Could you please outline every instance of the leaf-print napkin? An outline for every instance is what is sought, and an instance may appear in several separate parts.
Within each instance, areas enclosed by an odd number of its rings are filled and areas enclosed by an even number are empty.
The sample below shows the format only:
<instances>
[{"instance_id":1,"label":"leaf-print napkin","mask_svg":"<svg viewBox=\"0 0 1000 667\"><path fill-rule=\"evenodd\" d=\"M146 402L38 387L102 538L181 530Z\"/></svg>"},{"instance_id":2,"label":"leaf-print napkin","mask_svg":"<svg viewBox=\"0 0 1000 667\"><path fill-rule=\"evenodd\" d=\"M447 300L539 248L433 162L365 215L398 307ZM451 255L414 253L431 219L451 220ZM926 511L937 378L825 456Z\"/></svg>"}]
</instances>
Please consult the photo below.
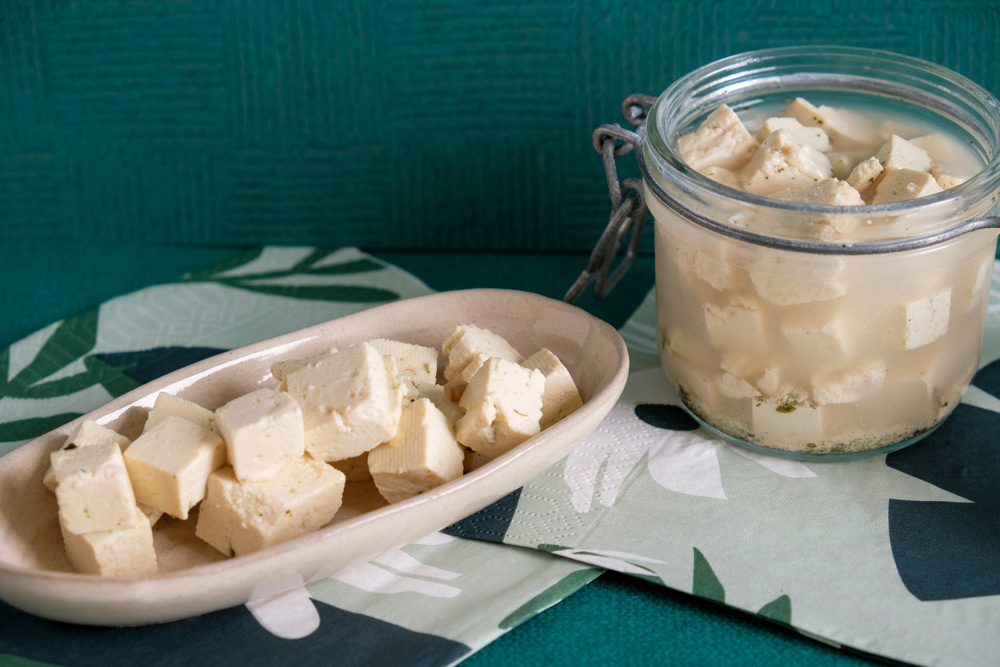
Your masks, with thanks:
<instances>
[{"instance_id":1,"label":"leaf-print napkin","mask_svg":"<svg viewBox=\"0 0 1000 667\"><path fill-rule=\"evenodd\" d=\"M925 665L996 665L1000 657L1000 446L1000 286L993 282L981 368L968 395L946 423L923 442L900 451L851 462L801 462L762 455L726 444L703 429L680 408L680 400L667 383L657 361L655 308L652 293L622 330L631 350L632 372L622 398L602 425L567 457L506 500L506 513L488 507L494 525L506 524L502 542L535 548L629 574L762 616L826 642L883 658ZM453 534L485 538L475 517L448 529Z\"/></svg>"},{"instance_id":2,"label":"leaf-print napkin","mask_svg":"<svg viewBox=\"0 0 1000 667\"><path fill-rule=\"evenodd\" d=\"M19 665L32 661L79 665L108 665L127 655L136 663L205 664L329 663L360 665L445 665L457 663L500 635L591 581L602 569L526 549L436 534L343 571L334 577L265 601L177 622L138 628L90 628L43 621L0 602L0 660L13 655ZM356 249L269 248L255 251L229 262L112 300L75 317L55 323L0 352L0 454L158 376L211 355L390 301L430 293L430 289L416 278Z\"/></svg>"}]
</instances>

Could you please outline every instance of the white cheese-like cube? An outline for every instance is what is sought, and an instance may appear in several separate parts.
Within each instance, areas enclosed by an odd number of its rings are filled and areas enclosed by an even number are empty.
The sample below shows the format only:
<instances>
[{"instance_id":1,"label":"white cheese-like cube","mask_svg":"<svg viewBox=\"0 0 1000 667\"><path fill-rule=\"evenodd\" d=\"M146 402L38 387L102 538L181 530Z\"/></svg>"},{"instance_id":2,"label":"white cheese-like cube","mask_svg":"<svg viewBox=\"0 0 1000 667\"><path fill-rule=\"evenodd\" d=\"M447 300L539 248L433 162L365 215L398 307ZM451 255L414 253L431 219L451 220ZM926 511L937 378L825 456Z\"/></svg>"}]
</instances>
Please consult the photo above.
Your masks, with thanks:
<instances>
[{"instance_id":1,"label":"white cheese-like cube","mask_svg":"<svg viewBox=\"0 0 1000 667\"><path fill-rule=\"evenodd\" d=\"M385 356L369 343L360 343L291 373L286 378L287 391L301 406L305 426L306 450L315 458L325 461L334 461L354 457L370 450L393 436L398 425L403 393L392 357Z\"/></svg>"},{"instance_id":2,"label":"white cheese-like cube","mask_svg":"<svg viewBox=\"0 0 1000 667\"><path fill-rule=\"evenodd\" d=\"M781 385L781 371L779 367L775 366L767 366L756 384L757 388L765 395L772 396L779 392Z\"/></svg>"},{"instance_id":3,"label":"white cheese-like cube","mask_svg":"<svg viewBox=\"0 0 1000 667\"><path fill-rule=\"evenodd\" d=\"M835 178L831 178L812 183L804 187L799 187L781 190L770 196L775 199L803 203L812 205L849 206L861 205L865 203L858 191L847 182Z\"/></svg>"},{"instance_id":4,"label":"white cheese-like cube","mask_svg":"<svg viewBox=\"0 0 1000 667\"><path fill-rule=\"evenodd\" d=\"M178 416L168 416L137 438L126 451L124 458L137 500L177 518L187 519L189 510L204 497L208 476L226 462L226 446L220 434Z\"/></svg>"},{"instance_id":5,"label":"white cheese-like cube","mask_svg":"<svg viewBox=\"0 0 1000 667\"><path fill-rule=\"evenodd\" d=\"M157 509L143 503L137 501L137 508L147 519L151 527L155 525L164 514L162 510Z\"/></svg>"},{"instance_id":6,"label":"white cheese-like cube","mask_svg":"<svg viewBox=\"0 0 1000 667\"><path fill-rule=\"evenodd\" d=\"M782 116L795 118L804 126L817 126L823 128L833 143L834 148L841 149L866 148L877 143L879 139L878 128L870 121L860 114L843 109L835 109L828 106L816 107L803 98L797 98L782 111Z\"/></svg>"},{"instance_id":7,"label":"white cheese-like cube","mask_svg":"<svg viewBox=\"0 0 1000 667\"><path fill-rule=\"evenodd\" d=\"M464 414L464 410L459 406L457 400L461 399L461 392L450 391L456 389L456 385L446 386L421 382L418 386L418 398L425 398L430 400L444 415L453 428L459 418ZM460 387L464 392L465 383L460 383Z\"/></svg>"},{"instance_id":8,"label":"white cheese-like cube","mask_svg":"<svg viewBox=\"0 0 1000 667\"><path fill-rule=\"evenodd\" d=\"M761 353L765 348L765 333L763 317L757 304L749 300L734 300L725 306L709 303L704 306L705 320L710 342L714 347L730 351L741 351L751 353Z\"/></svg>"},{"instance_id":9,"label":"white cheese-like cube","mask_svg":"<svg viewBox=\"0 0 1000 667\"><path fill-rule=\"evenodd\" d=\"M445 340L442 345L442 352L449 358L443 376L448 382L460 378L468 383L487 359L493 357L501 358L519 364L524 360L523 355L501 336L490 331L470 324L457 326Z\"/></svg>"},{"instance_id":10,"label":"white cheese-like cube","mask_svg":"<svg viewBox=\"0 0 1000 667\"><path fill-rule=\"evenodd\" d=\"M731 266L724 261L701 251L685 246L677 246L675 256L679 268L691 281L703 280L717 291L723 291L729 287L732 274Z\"/></svg>"},{"instance_id":11,"label":"white cheese-like cube","mask_svg":"<svg viewBox=\"0 0 1000 667\"><path fill-rule=\"evenodd\" d=\"M757 146L757 142L747 130L735 112L725 104L719 106L709 114L696 131L680 137L677 142L678 152L688 165L698 171L710 166L722 167L728 169L738 169L745 165Z\"/></svg>"},{"instance_id":12,"label":"white cheese-like cube","mask_svg":"<svg viewBox=\"0 0 1000 667\"><path fill-rule=\"evenodd\" d=\"M460 443L491 458L501 455L539 432L545 383L544 375L538 370L525 368L514 362L494 357L487 360L469 383L462 396L460 405L466 412L456 425L456 437Z\"/></svg>"},{"instance_id":13,"label":"white cheese-like cube","mask_svg":"<svg viewBox=\"0 0 1000 667\"><path fill-rule=\"evenodd\" d=\"M408 402L414 400L419 397L418 385L422 383L435 383L437 379L438 352L435 348L386 339L374 339L369 341L381 354L390 356L394 359L400 381L404 389L404 399Z\"/></svg>"},{"instance_id":14,"label":"white cheese-like cube","mask_svg":"<svg viewBox=\"0 0 1000 667\"><path fill-rule=\"evenodd\" d=\"M831 151L826 153L831 165L834 178L841 180L848 180L850 172L867 156L859 155L857 151Z\"/></svg>"},{"instance_id":15,"label":"white cheese-like cube","mask_svg":"<svg viewBox=\"0 0 1000 667\"><path fill-rule=\"evenodd\" d=\"M969 312L974 308L983 304L981 299L984 295L984 290L991 284L995 259L991 256L978 262L972 262L965 264L959 268L960 273L958 278L955 282L955 294L953 299L957 307L963 312Z\"/></svg>"},{"instance_id":16,"label":"white cheese-like cube","mask_svg":"<svg viewBox=\"0 0 1000 667\"><path fill-rule=\"evenodd\" d=\"M281 384L280 386L281 390L285 390L285 380L289 374L304 367L332 356L338 352L337 348L330 347L326 350L318 354L302 358L277 361L270 366L270 372Z\"/></svg>"},{"instance_id":17,"label":"white cheese-like cube","mask_svg":"<svg viewBox=\"0 0 1000 667\"><path fill-rule=\"evenodd\" d=\"M904 307L905 313L905 326L904 343L906 350L915 349L930 344L945 334L949 327L951 302L951 289L944 289L925 297L906 303Z\"/></svg>"},{"instance_id":18,"label":"white cheese-like cube","mask_svg":"<svg viewBox=\"0 0 1000 667\"><path fill-rule=\"evenodd\" d=\"M782 443L799 443L822 442L824 438L825 415L823 407L814 407L804 403L795 403L777 399L762 401L753 401L752 414L753 433L756 441L781 448Z\"/></svg>"},{"instance_id":19,"label":"white cheese-like cube","mask_svg":"<svg viewBox=\"0 0 1000 667\"><path fill-rule=\"evenodd\" d=\"M847 287L843 280L843 261L836 257L820 257L776 252L766 255L755 263L749 271L750 278L760 297L773 304L783 306L831 300L847 294Z\"/></svg>"},{"instance_id":20,"label":"white cheese-like cube","mask_svg":"<svg viewBox=\"0 0 1000 667\"><path fill-rule=\"evenodd\" d=\"M880 148L874 157L878 159L887 172L896 169L908 169L918 171L929 172L932 165L931 159L925 150L897 135L893 134Z\"/></svg>"},{"instance_id":21,"label":"white cheese-like cube","mask_svg":"<svg viewBox=\"0 0 1000 667\"><path fill-rule=\"evenodd\" d=\"M824 373L814 379L812 394L814 401L819 405L853 403L861 400L882 386L886 375L886 365L880 362L874 362L844 371L838 371L834 373Z\"/></svg>"},{"instance_id":22,"label":"white cheese-like cube","mask_svg":"<svg viewBox=\"0 0 1000 667\"><path fill-rule=\"evenodd\" d=\"M215 427L226 443L227 460L233 467L235 476L242 481L266 479L293 458L301 457L305 450L304 427L301 409L295 399L286 393L266 388L261 388L232 400L215 411Z\"/></svg>"},{"instance_id":23,"label":"white cheese-like cube","mask_svg":"<svg viewBox=\"0 0 1000 667\"><path fill-rule=\"evenodd\" d=\"M136 522L136 500L120 447L116 442L54 451L49 457L56 481L56 495L60 524L67 530L76 534L132 527Z\"/></svg>"},{"instance_id":24,"label":"white cheese-like cube","mask_svg":"<svg viewBox=\"0 0 1000 667\"><path fill-rule=\"evenodd\" d=\"M739 173L730 169L712 165L699 170L699 173L710 179L723 185L735 189L742 189L742 182Z\"/></svg>"},{"instance_id":25,"label":"white cheese-like cube","mask_svg":"<svg viewBox=\"0 0 1000 667\"><path fill-rule=\"evenodd\" d=\"M368 466L368 454L371 452L366 452L357 456L328 463L344 474L347 482L353 482L366 481L371 479L371 475Z\"/></svg>"},{"instance_id":26,"label":"white cheese-like cube","mask_svg":"<svg viewBox=\"0 0 1000 667\"><path fill-rule=\"evenodd\" d=\"M398 502L437 487L463 475L464 450L456 440L452 426L431 401L425 398L417 400L403 408L398 431L394 437L368 453L368 466L373 480L381 495L390 503Z\"/></svg>"},{"instance_id":27,"label":"white cheese-like cube","mask_svg":"<svg viewBox=\"0 0 1000 667\"><path fill-rule=\"evenodd\" d=\"M752 398L760 395L760 391L756 387L745 380L727 372L722 372L716 379L716 383L720 391L724 396L735 399L748 398Z\"/></svg>"},{"instance_id":28,"label":"white cheese-like cube","mask_svg":"<svg viewBox=\"0 0 1000 667\"><path fill-rule=\"evenodd\" d=\"M796 139L811 146L819 151L824 152L831 150L831 143L829 137L822 127L816 126L807 127L794 118L788 117L773 117L767 119L757 135L758 141L762 142L766 140L769 135L778 130L785 130L792 134Z\"/></svg>"},{"instance_id":29,"label":"white cheese-like cube","mask_svg":"<svg viewBox=\"0 0 1000 667\"><path fill-rule=\"evenodd\" d=\"M660 344L661 352L672 356L675 355L697 365L706 360L714 358L714 353L709 345L698 336L694 335L685 327L674 327L668 331L660 329Z\"/></svg>"},{"instance_id":30,"label":"white cheese-like cube","mask_svg":"<svg viewBox=\"0 0 1000 667\"><path fill-rule=\"evenodd\" d=\"M230 466L224 466L213 473L208 480L207 493L200 507L195 535L224 554L241 556L313 532L330 522L341 506L345 482L345 475L328 464L306 457L292 460L267 480L239 483Z\"/></svg>"},{"instance_id":31,"label":"white cheese-like cube","mask_svg":"<svg viewBox=\"0 0 1000 667\"><path fill-rule=\"evenodd\" d=\"M144 427L144 433L168 416L180 417L197 424L207 429L213 429L214 412L185 399L170 394L162 391L157 396L153 407L148 414Z\"/></svg>"},{"instance_id":32,"label":"white cheese-like cube","mask_svg":"<svg viewBox=\"0 0 1000 667\"><path fill-rule=\"evenodd\" d=\"M137 516L133 526L111 530L91 532L80 534L74 533L63 527L62 534L67 555L76 572L108 576L124 576L157 573L158 567L150 521L146 516L136 508L132 508Z\"/></svg>"},{"instance_id":33,"label":"white cheese-like cube","mask_svg":"<svg viewBox=\"0 0 1000 667\"><path fill-rule=\"evenodd\" d=\"M85 420L71 432L62 446L61 450L67 450L99 444L117 444L122 451L130 444L130 440L114 431L91 420ZM54 492L57 485L55 472L50 464L43 476L43 483L49 490Z\"/></svg>"},{"instance_id":34,"label":"white cheese-like cube","mask_svg":"<svg viewBox=\"0 0 1000 667\"><path fill-rule=\"evenodd\" d=\"M411 378L413 384L426 383L434 384L437 378L438 352L435 348L386 339L373 339L368 342L384 355L392 356L396 363L397 370L400 376Z\"/></svg>"},{"instance_id":35,"label":"white cheese-like cube","mask_svg":"<svg viewBox=\"0 0 1000 667\"><path fill-rule=\"evenodd\" d=\"M875 195L872 200L872 204L882 204L909 200L938 193L944 190L936 181L932 175L926 172L900 168L886 172L877 186Z\"/></svg>"},{"instance_id":36,"label":"white cheese-like cube","mask_svg":"<svg viewBox=\"0 0 1000 667\"><path fill-rule=\"evenodd\" d=\"M785 130L778 130L770 135L755 152L742 172L742 181L745 190L751 193L766 196L781 190L806 186L832 177L832 168L828 158L818 150L798 140L790 133Z\"/></svg>"},{"instance_id":37,"label":"white cheese-like cube","mask_svg":"<svg viewBox=\"0 0 1000 667\"><path fill-rule=\"evenodd\" d=\"M715 382L721 394L729 398L736 399L756 397L762 394L771 394L778 390L779 370L772 366L766 366L760 357L746 354L729 352L723 355L720 365L722 373L716 377Z\"/></svg>"},{"instance_id":38,"label":"white cheese-like cube","mask_svg":"<svg viewBox=\"0 0 1000 667\"><path fill-rule=\"evenodd\" d=\"M545 429L581 407L583 403L574 381L569 371L556 355L546 348L542 348L530 356L523 362L522 366L539 370L545 377L545 385L542 400L542 416L540 422L541 429Z\"/></svg>"},{"instance_id":39,"label":"white cheese-like cube","mask_svg":"<svg viewBox=\"0 0 1000 667\"><path fill-rule=\"evenodd\" d=\"M931 168L930 172L939 186L943 189L950 189L965 182L967 179L949 167L935 164Z\"/></svg>"},{"instance_id":40,"label":"white cheese-like cube","mask_svg":"<svg viewBox=\"0 0 1000 667\"><path fill-rule=\"evenodd\" d=\"M884 168L879 159L873 156L859 163L851 172L847 180L847 182L861 194L874 190L877 182L884 172Z\"/></svg>"},{"instance_id":41,"label":"white cheese-like cube","mask_svg":"<svg viewBox=\"0 0 1000 667\"><path fill-rule=\"evenodd\" d=\"M809 315L793 314L782 320L781 331L795 352L804 358L824 359L835 363L846 358L849 349L848 338L849 328L841 317L826 318Z\"/></svg>"}]
</instances>

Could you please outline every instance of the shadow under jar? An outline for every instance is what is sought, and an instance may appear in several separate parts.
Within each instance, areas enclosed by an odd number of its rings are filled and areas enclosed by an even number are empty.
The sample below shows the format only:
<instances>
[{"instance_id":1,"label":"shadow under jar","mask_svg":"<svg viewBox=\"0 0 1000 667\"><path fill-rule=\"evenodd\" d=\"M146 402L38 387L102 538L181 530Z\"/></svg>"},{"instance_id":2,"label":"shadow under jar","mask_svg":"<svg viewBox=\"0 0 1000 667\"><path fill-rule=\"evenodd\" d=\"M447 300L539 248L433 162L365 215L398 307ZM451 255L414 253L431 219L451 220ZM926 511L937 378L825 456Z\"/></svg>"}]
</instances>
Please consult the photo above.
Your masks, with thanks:
<instances>
[{"instance_id":1,"label":"shadow under jar","mask_svg":"<svg viewBox=\"0 0 1000 667\"><path fill-rule=\"evenodd\" d=\"M656 289L660 356L666 375L686 405L703 425L734 444L793 458L836 460L901 448L926 436L956 408L979 365L999 221L995 217L1000 179L1000 105L991 94L957 74L930 63L879 51L834 47L794 47L746 53L710 64L678 80L656 99L639 131L644 200L655 221ZM711 111L724 102L746 119L776 117L791 100L800 97L893 123L898 121L938 133L964 147L979 162L979 170L965 182L937 194L901 202L858 206L828 206L783 201L727 187L692 169L677 152L677 138L694 131Z\"/></svg>"}]
</instances>

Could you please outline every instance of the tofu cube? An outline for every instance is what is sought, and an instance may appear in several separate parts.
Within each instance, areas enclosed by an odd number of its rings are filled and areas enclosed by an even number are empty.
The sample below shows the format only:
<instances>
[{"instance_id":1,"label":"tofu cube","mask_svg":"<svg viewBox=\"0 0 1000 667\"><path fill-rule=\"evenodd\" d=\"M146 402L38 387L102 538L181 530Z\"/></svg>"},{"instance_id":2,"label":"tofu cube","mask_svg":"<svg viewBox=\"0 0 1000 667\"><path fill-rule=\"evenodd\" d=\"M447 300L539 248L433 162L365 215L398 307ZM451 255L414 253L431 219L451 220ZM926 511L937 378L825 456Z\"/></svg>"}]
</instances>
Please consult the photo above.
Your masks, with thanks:
<instances>
[{"instance_id":1,"label":"tofu cube","mask_svg":"<svg viewBox=\"0 0 1000 667\"><path fill-rule=\"evenodd\" d=\"M857 151L831 151L825 153L830 161L834 178L842 180L847 180L851 172L867 155L859 155Z\"/></svg>"},{"instance_id":2,"label":"tofu cube","mask_svg":"<svg viewBox=\"0 0 1000 667\"><path fill-rule=\"evenodd\" d=\"M717 291L723 291L729 287L732 275L732 271L730 265L721 259L690 247L679 245L675 256L680 270L693 282L700 280L704 281Z\"/></svg>"},{"instance_id":3,"label":"tofu cube","mask_svg":"<svg viewBox=\"0 0 1000 667\"><path fill-rule=\"evenodd\" d=\"M755 152L742 172L742 182L745 190L750 193L767 196L784 189L802 187L827 179L832 178L832 167L827 156L811 146L796 139L794 135L785 130L777 130L768 137Z\"/></svg>"},{"instance_id":4,"label":"tofu cube","mask_svg":"<svg viewBox=\"0 0 1000 667\"><path fill-rule=\"evenodd\" d=\"M360 343L291 373L286 378L287 391L301 406L305 429L306 449L314 458L328 462L350 458L365 453L394 436L398 424L403 394L393 359L382 355L372 344Z\"/></svg>"},{"instance_id":5,"label":"tofu cube","mask_svg":"<svg viewBox=\"0 0 1000 667\"><path fill-rule=\"evenodd\" d=\"M840 317L833 317L829 319L806 315L791 315L782 321L781 332L790 345L793 351L803 358L823 359L835 363L842 361L849 352L848 333L850 329Z\"/></svg>"},{"instance_id":6,"label":"tofu cube","mask_svg":"<svg viewBox=\"0 0 1000 667\"><path fill-rule=\"evenodd\" d=\"M838 371L831 373L824 373L814 379L812 394L813 400L819 405L840 404L858 402L882 386L886 376L886 367L884 363L874 362L844 371Z\"/></svg>"},{"instance_id":7,"label":"tofu cube","mask_svg":"<svg viewBox=\"0 0 1000 667\"><path fill-rule=\"evenodd\" d=\"M806 126L817 126L823 128L831 140L834 148L841 149L866 148L876 144L879 139L878 127L862 115L842 109L835 109L828 106L816 107L803 98L796 98L782 112L781 116L794 118Z\"/></svg>"},{"instance_id":8,"label":"tofu cube","mask_svg":"<svg viewBox=\"0 0 1000 667\"><path fill-rule=\"evenodd\" d=\"M91 420L84 420L67 438L61 448L63 450L69 450L99 444L117 444L122 451L130 444L130 440L114 431ZM57 485L55 473L50 464L43 476L43 483L49 490L54 492Z\"/></svg>"},{"instance_id":9,"label":"tofu cube","mask_svg":"<svg viewBox=\"0 0 1000 667\"><path fill-rule=\"evenodd\" d=\"M540 429L545 429L575 411L583 405L579 392L569 371L557 356L546 348L542 348L530 356L522 363L524 367L541 371L545 378L545 385L542 400L542 416L540 422Z\"/></svg>"},{"instance_id":10,"label":"tofu cube","mask_svg":"<svg viewBox=\"0 0 1000 667\"><path fill-rule=\"evenodd\" d=\"M809 145L822 152L831 151L831 143L828 135L822 127L816 126L807 127L794 118L790 117L773 117L767 119L757 135L757 141L764 142L770 134L780 129L789 132L798 140Z\"/></svg>"},{"instance_id":11,"label":"tofu cube","mask_svg":"<svg viewBox=\"0 0 1000 667\"><path fill-rule=\"evenodd\" d=\"M390 503L398 502L432 489L463 475L464 450L456 441L453 429L445 417L428 398L417 400L403 408L398 431L392 439L380 445L368 453L368 467L373 480L381 495Z\"/></svg>"},{"instance_id":12,"label":"tofu cube","mask_svg":"<svg viewBox=\"0 0 1000 667\"><path fill-rule=\"evenodd\" d=\"M765 348L765 330L763 317L756 303L745 299L732 301L727 305L720 305L709 303L704 305L705 322L710 342L717 349L750 353L761 353Z\"/></svg>"},{"instance_id":13,"label":"tofu cube","mask_svg":"<svg viewBox=\"0 0 1000 667\"><path fill-rule=\"evenodd\" d=\"M367 341L376 348L382 355L390 356L394 359L399 379L403 387L405 400L410 401L415 400L419 395L418 385L424 383L435 384L437 379L438 352L435 348L386 339L376 339Z\"/></svg>"},{"instance_id":14,"label":"tofu cube","mask_svg":"<svg viewBox=\"0 0 1000 667\"><path fill-rule=\"evenodd\" d=\"M331 347L323 352L312 356L298 359L290 359L278 361L272 364L270 368L271 375L279 381L281 390L285 391L285 380L289 374L308 365L325 359L337 353L339 349Z\"/></svg>"},{"instance_id":15,"label":"tofu cube","mask_svg":"<svg viewBox=\"0 0 1000 667\"><path fill-rule=\"evenodd\" d=\"M830 178L801 187L780 190L771 195L774 199L803 203L813 205L840 206L852 206L861 205L865 203L858 191L847 182L834 178Z\"/></svg>"},{"instance_id":16,"label":"tofu cube","mask_svg":"<svg viewBox=\"0 0 1000 667\"><path fill-rule=\"evenodd\" d=\"M540 432L545 376L538 370L525 368L514 362L498 358L490 358L472 378L461 398L460 405L466 412L456 425L456 438L463 445L493 459Z\"/></svg>"},{"instance_id":17,"label":"tofu cube","mask_svg":"<svg viewBox=\"0 0 1000 667\"><path fill-rule=\"evenodd\" d=\"M488 358L495 357L519 364L524 360L523 355L501 336L490 331L470 324L457 326L442 344L442 351L448 360L443 377L448 381L460 379L468 383Z\"/></svg>"},{"instance_id":18,"label":"tofu cube","mask_svg":"<svg viewBox=\"0 0 1000 667\"><path fill-rule=\"evenodd\" d=\"M79 534L72 532L63 527L62 534L67 555L76 572L108 576L124 576L156 573L158 569L157 558L154 548L151 523L145 515L135 507L136 518L134 526L111 530L91 532Z\"/></svg>"},{"instance_id":19,"label":"tofu cube","mask_svg":"<svg viewBox=\"0 0 1000 667\"><path fill-rule=\"evenodd\" d=\"M738 169L745 165L757 147L757 142L747 130L735 112L729 107L723 104L711 112L696 131L680 137L677 142L678 152L688 165L697 171L713 166L729 169Z\"/></svg>"},{"instance_id":20,"label":"tofu cube","mask_svg":"<svg viewBox=\"0 0 1000 667\"><path fill-rule=\"evenodd\" d=\"M756 387L745 380L728 372L722 372L716 379L716 383L721 394L732 399L752 398L760 395L760 391Z\"/></svg>"},{"instance_id":21,"label":"tofu cube","mask_svg":"<svg viewBox=\"0 0 1000 667\"><path fill-rule=\"evenodd\" d=\"M713 165L704 168L698 171L706 177L725 186L735 189L742 189L742 182L739 173L730 169Z\"/></svg>"},{"instance_id":22,"label":"tofu cube","mask_svg":"<svg viewBox=\"0 0 1000 667\"><path fill-rule=\"evenodd\" d=\"M215 428L226 443L227 460L233 467L235 476L241 481L264 479L272 475L292 458L301 457L305 450L304 430L302 412L295 399L286 393L266 388L261 388L232 400L217 410L215 414Z\"/></svg>"},{"instance_id":23,"label":"tofu cube","mask_svg":"<svg viewBox=\"0 0 1000 667\"><path fill-rule=\"evenodd\" d=\"M144 433L168 416L180 417L210 430L213 429L214 415L212 411L192 402L162 391L157 397L154 404L147 417L144 427Z\"/></svg>"},{"instance_id":24,"label":"tofu cube","mask_svg":"<svg viewBox=\"0 0 1000 667\"><path fill-rule=\"evenodd\" d=\"M896 169L908 169L916 171L929 172L932 165L931 158L925 150L895 134L893 134L880 148L874 157L878 159L887 172Z\"/></svg>"},{"instance_id":25,"label":"tofu cube","mask_svg":"<svg viewBox=\"0 0 1000 667\"><path fill-rule=\"evenodd\" d=\"M448 387L441 385L421 383L417 386L418 392L418 398L425 398L431 401L444 415L453 428L457 421L464 414L464 410L459 406L457 400L452 398L452 392L448 389L458 388L454 385ZM463 392L466 385L460 382ZM460 392L456 399L460 400Z\"/></svg>"},{"instance_id":26,"label":"tofu cube","mask_svg":"<svg viewBox=\"0 0 1000 667\"><path fill-rule=\"evenodd\" d=\"M136 500L120 447L117 443L105 443L65 450L57 450L50 455L50 461L56 480L55 494L57 499L59 522L64 529L76 534L133 527L136 522Z\"/></svg>"},{"instance_id":27,"label":"tofu cube","mask_svg":"<svg viewBox=\"0 0 1000 667\"><path fill-rule=\"evenodd\" d=\"M386 339L375 339L368 342L378 350L381 354L393 357L396 363L397 371L400 376L410 378L413 384L425 383L434 384L437 378L438 352L435 348Z\"/></svg>"},{"instance_id":28,"label":"tofu cube","mask_svg":"<svg viewBox=\"0 0 1000 667\"><path fill-rule=\"evenodd\" d=\"M872 204L882 204L909 200L938 193L943 190L931 174L921 171L901 168L888 171L877 185L876 192L872 200Z\"/></svg>"},{"instance_id":29,"label":"tofu cube","mask_svg":"<svg viewBox=\"0 0 1000 667\"><path fill-rule=\"evenodd\" d=\"M226 463L226 448L222 437L214 431L177 416L168 416L137 438L127 450L124 459L138 501L180 519L187 519L189 510L204 497L208 475Z\"/></svg>"},{"instance_id":30,"label":"tofu cube","mask_svg":"<svg viewBox=\"0 0 1000 667\"><path fill-rule=\"evenodd\" d=\"M371 479L371 475L368 466L368 456L371 452L366 452L357 456L328 463L344 474L347 482L353 482L366 481Z\"/></svg>"},{"instance_id":31,"label":"tofu cube","mask_svg":"<svg viewBox=\"0 0 1000 667\"><path fill-rule=\"evenodd\" d=\"M345 481L345 475L328 464L306 457L293 460L268 479L254 482L239 482L229 465L217 470L209 477L206 496L200 507L195 535L225 555L245 555L315 531L330 522L341 506Z\"/></svg>"},{"instance_id":32,"label":"tofu cube","mask_svg":"<svg viewBox=\"0 0 1000 667\"><path fill-rule=\"evenodd\" d=\"M951 302L951 289L944 289L928 296L906 303L904 307L905 313L904 345L907 350L915 349L930 344L945 334L949 327Z\"/></svg>"},{"instance_id":33,"label":"tofu cube","mask_svg":"<svg viewBox=\"0 0 1000 667\"><path fill-rule=\"evenodd\" d=\"M874 192L877 182L884 172L884 168L879 159L873 156L859 163L851 172L847 180L847 182L861 194L871 191Z\"/></svg>"},{"instance_id":34,"label":"tofu cube","mask_svg":"<svg viewBox=\"0 0 1000 667\"><path fill-rule=\"evenodd\" d=\"M847 290L843 275L844 260L836 257L816 257L777 252L766 254L751 267L749 275L758 295L765 300L775 305L784 306L832 300L845 295Z\"/></svg>"},{"instance_id":35,"label":"tofu cube","mask_svg":"<svg viewBox=\"0 0 1000 667\"><path fill-rule=\"evenodd\" d=\"M951 168L945 166L934 164L931 168L930 172L939 186L943 189L950 189L964 183L967 179L959 174Z\"/></svg>"}]
</instances>

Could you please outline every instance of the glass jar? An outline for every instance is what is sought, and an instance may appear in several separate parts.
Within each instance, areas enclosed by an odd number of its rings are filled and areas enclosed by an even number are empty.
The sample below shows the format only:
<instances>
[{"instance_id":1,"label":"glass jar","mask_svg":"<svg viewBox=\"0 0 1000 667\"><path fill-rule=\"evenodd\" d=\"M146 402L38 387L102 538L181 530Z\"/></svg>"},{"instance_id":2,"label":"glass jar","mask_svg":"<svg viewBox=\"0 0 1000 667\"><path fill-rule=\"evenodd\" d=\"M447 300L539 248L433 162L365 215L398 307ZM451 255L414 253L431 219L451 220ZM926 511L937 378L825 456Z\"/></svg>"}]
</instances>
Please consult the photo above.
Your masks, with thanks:
<instances>
[{"instance_id":1,"label":"glass jar","mask_svg":"<svg viewBox=\"0 0 1000 667\"><path fill-rule=\"evenodd\" d=\"M986 91L951 71L916 59L865 49L811 46L773 49L737 55L705 66L676 81L654 101L637 135L643 198L654 219L656 287L660 357L667 376L689 410L706 427L735 444L794 458L842 459L899 448L925 437L955 409L978 367L1000 219L984 217L996 212L1000 178L1000 103ZM877 111L881 116L914 118L970 147L983 167L964 183L930 196L895 203L845 207L795 203L754 195L722 185L690 168L676 151L677 138L694 130L709 112L724 102L742 115L774 115L795 97L848 109Z\"/></svg>"}]
</instances>

